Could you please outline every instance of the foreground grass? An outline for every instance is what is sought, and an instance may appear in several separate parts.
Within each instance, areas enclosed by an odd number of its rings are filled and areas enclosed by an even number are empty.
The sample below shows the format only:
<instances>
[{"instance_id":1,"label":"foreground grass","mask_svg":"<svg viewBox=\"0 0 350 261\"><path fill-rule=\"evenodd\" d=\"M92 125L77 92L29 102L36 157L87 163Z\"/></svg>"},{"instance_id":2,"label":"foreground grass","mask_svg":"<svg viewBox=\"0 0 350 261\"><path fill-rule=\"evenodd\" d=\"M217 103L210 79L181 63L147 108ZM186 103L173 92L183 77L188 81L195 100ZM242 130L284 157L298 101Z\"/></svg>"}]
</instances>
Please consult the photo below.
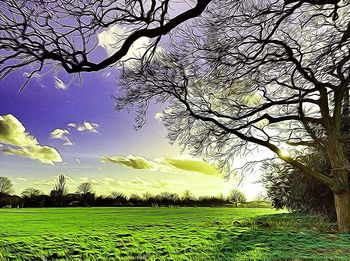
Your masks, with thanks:
<instances>
[{"instance_id":1,"label":"foreground grass","mask_svg":"<svg viewBox=\"0 0 350 261\"><path fill-rule=\"evenodd\" d=\"M189 208L75 208L50 209L0 209L0 260L186 260L350 260L350 236L333 233L332 225L318 218L277 212L271 209Z\"/></svg>"}]
</instances>

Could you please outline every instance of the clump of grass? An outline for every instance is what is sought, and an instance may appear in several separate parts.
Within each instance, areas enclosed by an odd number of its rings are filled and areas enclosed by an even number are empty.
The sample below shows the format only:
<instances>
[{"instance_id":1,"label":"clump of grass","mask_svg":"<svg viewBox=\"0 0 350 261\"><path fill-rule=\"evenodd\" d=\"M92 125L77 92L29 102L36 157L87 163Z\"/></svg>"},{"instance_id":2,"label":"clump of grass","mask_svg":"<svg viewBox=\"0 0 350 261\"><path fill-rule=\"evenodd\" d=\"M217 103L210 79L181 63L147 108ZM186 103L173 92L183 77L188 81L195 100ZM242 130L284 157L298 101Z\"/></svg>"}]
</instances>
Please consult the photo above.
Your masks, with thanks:
<instances>
[{"instance_id":1,"label":"clump of grass","mask_svg":"<svg viewBox=\"0 0 350 261\"><path fill-rule=\"evenodd\" d=\"M313 215L289 214L280 214L276 215L263 216L261 217L241 220L233 220L232 225L239 227L246 227L256 229L268 229L273 230L294 231L309 230L323 232L336 232L336 224L331 222L330 220L325 217Z\"/></svg>"},{"instance_id":2,"label":"clump of grass","mask_svg":"<svg viewBox=\"0 0 350 261\"><path fill-rule=\"evenodd\" d=\"M168 208L180 208L180 206L178 205L168 205Z\"/></svg>"},{"instance_id":3,"label":"clump of grass","mask_svg":"<svg viewBox=\"0 0 350 261\"><path fill-rule=\"evenodd\" d=\"M160 207L158 203L152 203L151 206L153 208L159 208Z\"/></svg>"}]
</instances>

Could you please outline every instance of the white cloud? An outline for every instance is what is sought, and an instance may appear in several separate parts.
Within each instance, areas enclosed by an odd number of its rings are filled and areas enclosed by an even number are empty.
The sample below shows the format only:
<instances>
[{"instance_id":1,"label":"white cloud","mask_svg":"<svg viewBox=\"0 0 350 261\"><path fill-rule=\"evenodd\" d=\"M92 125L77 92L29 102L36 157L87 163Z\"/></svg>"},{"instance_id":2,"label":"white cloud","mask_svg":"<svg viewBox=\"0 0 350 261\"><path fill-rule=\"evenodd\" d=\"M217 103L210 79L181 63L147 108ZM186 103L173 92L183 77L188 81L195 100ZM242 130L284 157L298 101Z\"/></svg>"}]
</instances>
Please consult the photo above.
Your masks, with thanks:
<instances>
[{"instance_id":1,"label":"white cloud","mask_svg":"<svg viewBox=\"0 0 350 261\"><path fill-rule=\"evenodd\" d=\"M218 176L223 176L213 165L202 160L194 159L186 159L174 158L170 159L166 158L161 158L150 160L140 156L128 155L126 156L107 156L102 158L102 162L107 162L116 164L124 167L136 169L141 169L149 171L156 171L168 173L177 173L181 172L199 174Z\"/></svg>"},{"instance_id":2,"label":"white cloud","mask_svg":"<svg viewBox=\"0 0 350 261\"><path fill-rule=\"evenodd\" d=\"M95 133L99 132L97 130L97 129L99 126L98 124L89 122L87 121L85 121L81 124L74 123L70 123L66 126L74 128L78 131L87 131Z\"/></svg>"},{"instance_id":3,"label":"white cloud","mask_svg":"<svg viewBox=\"0 0 350 261\"><path fill-rule=\"evenodd\" d=\"M162 112L157 112L154 117L156 120L161 121L162 121L162 119L164 115Z\"/></svg>"},{"instance_id":4,"label":"white cloud","mask_svg":"<svg viewBox=\"0 0 350 261\"><path fill-rule=\"evenodd\" d=\"M63 146L73 146L74 144L68 137L64 137L64 141L65 141L63 144Z\"/></svg>"},{"instance_id":5,"label":"white cloud","mask_svg":"<svg viewBox=\"0 0 350 261\"><path fill-rule=\"evenodd\" d=\"M60 79L56 76L55 77L55 87L58 89L62 90L66 90L68 87L68 85L67 85Z\"/></svg>"},{"instance_id":6,"label":"white cloud","mask_svg":"<svg viewBox=\"0 0 350 261\"><path fill-rule=\"evenodd\" d=\"M37 160L43 163L49 164L53 164L56 162L62 162L61 156L55 148L47 146L43 146L38 143L37 139L25 131L25 128L22 124L17 118L10 114L6 115L0 117L0 143L10 145L6 147L2 145L2 152L9 155L15 155L23 157ZM16 146L14 148L9 146Z\"/></svg>"},{"instance_id":7,"label":"white cloud","mask_svg":"<svg viewBox=\"0 0 350 261\"><path fill-rule=\"evenodd\" d=\"M64 139L64 136L65 138L67 134L71 134L70 133L68 130L62 129L57 129L53 130L50 134L52 139Z\"/></svg>"},{"instance_id":8,"label":"white cloud","mask_svg":"<svg viewBox=\"0 0 350 261\"><path fill-rule=\"evenodd\" d=\"M27 178L21 177L19 177L15 179L18 179L16 180L23 181L27 181Z\"/></svg>"},{"instance_id":9,"label":"white cloud","mask_svg":"<svg viewBox=\"0 0 350 261\"><path fill-rule=\"evenodd\" d=\"M51 138L54 139L60 139L64 141L63 145L66 146L71 146L75 144L65 135L69 135L71 133L67 130L63 129L54 129L50 134Z\"/></svg>"},{"instance_id":10,"label":"white cloud","mask_svg":"<svg viewBox=\"0 0 350 261\"><path fill-rule=\"evenodd\" d=\"M77 129L79 131L84 131L97 132L96 128L100 127L99 126L99 125L95 123L91 123L87 121L84 121L84 123L78 126Z\"/></svg>"},{"instance_id":11,"label":"white cloud","mask_svg":"<svg viewBox=\"0 0 350 261\"><path fill-rule=\"evenodd\" d=\"M27 147L15 148L11 148L11 147L3 149L3 153L10 155L15 155L23 157L28 158L34 159L46 164L52 164L52 165L56 162L62 162L62 160L61 156L58 152L57 150L52 147L46 146L42 146L38 144L33 146Z\"/></svg>"},{"instance_id":12,"label":"white cloud","mask_svg":"<svg viewBox=\"0 0 350 261\"><path fill-rule=\"evenodd\" d=\"M126 39L133 31L129 30L125 27L122 27L118 25L114 25L105 30L97 34L98 41L98 45L104 48L107 52L109 56L113 55L117 51L120 49ZM150 39L146 37L141 37L132 44L127 53L121 60L125 66L129 68L132 67L132 60L128 59L137 58L141 58L144 54L151 43ZM156 53L160 53L164 50L160 47L156 47Z\"/></svg>"},{"instance_id":13,"label":"white cloud","mask_svg":"<svg viewBox=\"0 0 350 261\"><path fill-rule=\"evenodd\" d=\"M25 132L25 128L19 120L9 113L8 115L0 116L0 143L8 144L12 145L21 146L32 146L37 144L38 143L36 139L32 136L29 133Z\"/></svg>"},{"instance_id":14,"label":"white cloud","mask_svg":"<svg viewBox=\"0 0 350 261\"><path fill-rule=\"evenodd\" d=\"M155 163L140 156L128 155L126 156L107 156L102 158L102 162L108 162L116 164L124 167L136 169L153 170L157 169L156 168L156 164Z\"/></svg>"},{"instance_id":15,"label":"white cloud","mask_svg":"<svg viewBox=\"0 0 350 261\"><path fill-rule=\"evenodd\" d=\"M120 49L125 40L132 31L128 31L125 27L120 27L119 25L115 25L101 32L97 36L98 40L98 44L102 47L107 51L108 55L112 55ZM123 60L126 60L130 58L137 58L141 57L145 50L148 46L150 41L148 37L142 37L137 40L133 44L126 55L124 56Z\"/></svg>"},{"instance_id":16,"label":"white cloud","mask_svg":"<svg viewBox=\"0 0 350 261\"><path fill-rule=\"evenodd\" d=\"M70 127L76 128L77 125L74 123L68 123L67 126Z\"/></svg>"}]
</instances>

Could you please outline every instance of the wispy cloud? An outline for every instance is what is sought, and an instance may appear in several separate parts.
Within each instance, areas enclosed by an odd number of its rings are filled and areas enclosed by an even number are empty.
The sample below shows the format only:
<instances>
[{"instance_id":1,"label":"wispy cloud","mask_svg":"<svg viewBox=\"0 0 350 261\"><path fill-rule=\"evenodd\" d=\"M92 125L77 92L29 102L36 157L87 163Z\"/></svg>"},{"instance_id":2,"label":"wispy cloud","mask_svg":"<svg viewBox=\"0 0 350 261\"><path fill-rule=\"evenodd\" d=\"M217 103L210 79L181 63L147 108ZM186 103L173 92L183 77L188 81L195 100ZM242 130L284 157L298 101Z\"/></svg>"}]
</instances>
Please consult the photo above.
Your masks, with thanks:
<instances>
[{"instance_id":1,"label":"wispy cloud","mask_svg":"<svg viewBox=\"0 0 350 261\"><path fill-rule=\"evenodd\" d=\"M162 112L157 112L154 117L156 120L161 121L162 121L163 116L164 116Z\"/></svg>"},{"instance_id":2,"label":"wispy cloud","mask_svg":"<svg viewBox=\"0 0 350 261\"><path fill-rule=\"evenodd\" d=\"M68 87L69 86L65 84L61 79L56 76L55 75L54 81L55 79L55 87L58 89L62 90L66 90Z\"/></svg>"},{"instance_id":3,"label":"wispy cloud","mask_svg":"<svg viewBox=\"0 0 350 261\"><path fill-rule=\"evenodd\" d=\"M102 158L102 162L108 162L116 164L120 166L136 169L141 169L149 171L170 172L175 173L180 171L190 173L188 172L208 175L221 176L222 174L211 164L201 160L187 159L177 159L159 158L151 160L140 156L129 155L127 156L107 156Z\"/></svg>"},{"instance_id":4,"label":"wispy cloud","mask_svg":"<svg viewBox=\"0 0 350 261\"><path fill-rule=\"evenodd\" d=\"M96 133L98 132L97 129L99 126L98 124L89 122L90 121L84 121L84 122L80 124L74 123L70 123L66 126L76 129L78 131L86 131Z\"/></svg>"},{"instance_id":5,"label":"wispy cloud","mask_svg":"<svg viewBox=\"0 0 350 261\"><path fill-rule=\"evenodd\" d=\"M50 134L52 139L64 139L64 136L65 138L67 134L71 134L70 133L68 130L62 129L57 129L53 130Z\"/></svg>"},{"instance_id":6,"label":"wispy cloud","mask_svg":"<svg viewBox=\"0 0 350 261\"><path fill-rule=\"evenodd\" d=\"M68 137L64 137L63 141L64 140L63 146L73 146L74 144Z\"/></svg>"},{"instance_id":7,"label":"wispy cloud","mask_svg":"<svg viewBox=\"0 0 350 261\"><path fill-rule=\"evenodd\" d=\"M120 49L125 40L133 31L127 29L126 27L122 27L118 25L114 25L105 30L97 34L98 41L98 45L105 49L110 56ZM132 60L129 60L134 58L139 59L145 54L145 52L149 47L151 43L150 39L146 37L141 37L133 43L129 49L127 54L123 57L121 61L123 62L124 66L131 68L133 64ZM161 53L163 50L159 45L156 49L156 54Z\"/></svg>"},{"instance_id":8,"label":"wispy cloud","mask_svg":"<svg viewBox=\"0 0 350 261\"><path fill-rule=\"evenodd\" d=\"M72 141L66 136L70 134L70 132L68 130L64 129L58 129L60 128L53 130L50 134L51 138L54 139L60 139L64 141L63 145L66 146L70 146L74 145Z\"/></svg>"},{"instance_id":9,"label":"wispy cloud","mask_svg":"<svg viewBox=\"0 0 350 261\"><path fill-rule=\"evenodd\" d=\"M202 174L211 175L221 175L221 174L213 165L208 163L204 161L195 160L183 159L164 159L163 163L170 166L180 170L193 172L197 172Z\"/></svg>"},{"instance_id":10,"label":"wispy cloud","mask_svg":"<svg viewBox=\"0 0 350 261\"><path fill-rule=\"evenodd\" d=\"M102 162L108 162L116 164L120 166L136 169L153 170L157 167L155 163L140 156L129 155L127 156L107 156L102 158Z\"/></svg>"},{"instance_id":11,"label":"wispy cloud","mask_svg":"<svg viewBox=\"0 0 350 261\"><path fill-rule=\"evenodd\" d=\"M1 151L6 154L11 155L16 155L22 157L34 159L46 164L53 164L56 162L62 162L61 156L57 150L53 147L45 146L40 145L35 137L26 132L25 128L21 122L17 118L10 114L6 115L0 117L0 143L9 145L7 146L2 146Z\"/></svg>"},{"instance_id":12,"label":"wispy cloud","mask_svg":"<svg viewBox=\"0 0 350 261\"><path fill-rule=\"evenodd\" d=\"M127 29L118 25L114 25L105 30L101 32L97 35L98 41L99 46L103 47L107 52L110 55L114 54L117 50L119 50L126 38L130 33ZM138 58L142 56L144 49L148 47L150 40L146 37L142 37L133 43L127 54L123 59L126 60L129 58Z\"/></svg>"}]
</instances>

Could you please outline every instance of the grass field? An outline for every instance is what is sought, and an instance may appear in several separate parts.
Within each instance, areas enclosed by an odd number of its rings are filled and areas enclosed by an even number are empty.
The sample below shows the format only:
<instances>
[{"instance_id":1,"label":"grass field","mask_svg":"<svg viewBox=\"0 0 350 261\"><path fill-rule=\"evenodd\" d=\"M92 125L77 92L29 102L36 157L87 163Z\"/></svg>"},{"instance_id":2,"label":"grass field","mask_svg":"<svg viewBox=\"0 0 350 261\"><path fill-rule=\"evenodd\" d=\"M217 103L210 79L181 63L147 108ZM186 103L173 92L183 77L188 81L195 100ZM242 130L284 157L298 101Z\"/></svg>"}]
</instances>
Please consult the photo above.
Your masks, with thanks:
<instances>
[{"instance_id":1,"label":"grass field","mask_svg":"<svg viewBox=\"0 0 350 261\"><path fill-rule=\"evenodd\" d=\"M66 208L56 209L41 208L37 209L0 209L0 260L350 260L350 236L332 233L333 227L328 223L317 218L277 212L271 209L219 208Z\"/></svg>"}]
</instances>

